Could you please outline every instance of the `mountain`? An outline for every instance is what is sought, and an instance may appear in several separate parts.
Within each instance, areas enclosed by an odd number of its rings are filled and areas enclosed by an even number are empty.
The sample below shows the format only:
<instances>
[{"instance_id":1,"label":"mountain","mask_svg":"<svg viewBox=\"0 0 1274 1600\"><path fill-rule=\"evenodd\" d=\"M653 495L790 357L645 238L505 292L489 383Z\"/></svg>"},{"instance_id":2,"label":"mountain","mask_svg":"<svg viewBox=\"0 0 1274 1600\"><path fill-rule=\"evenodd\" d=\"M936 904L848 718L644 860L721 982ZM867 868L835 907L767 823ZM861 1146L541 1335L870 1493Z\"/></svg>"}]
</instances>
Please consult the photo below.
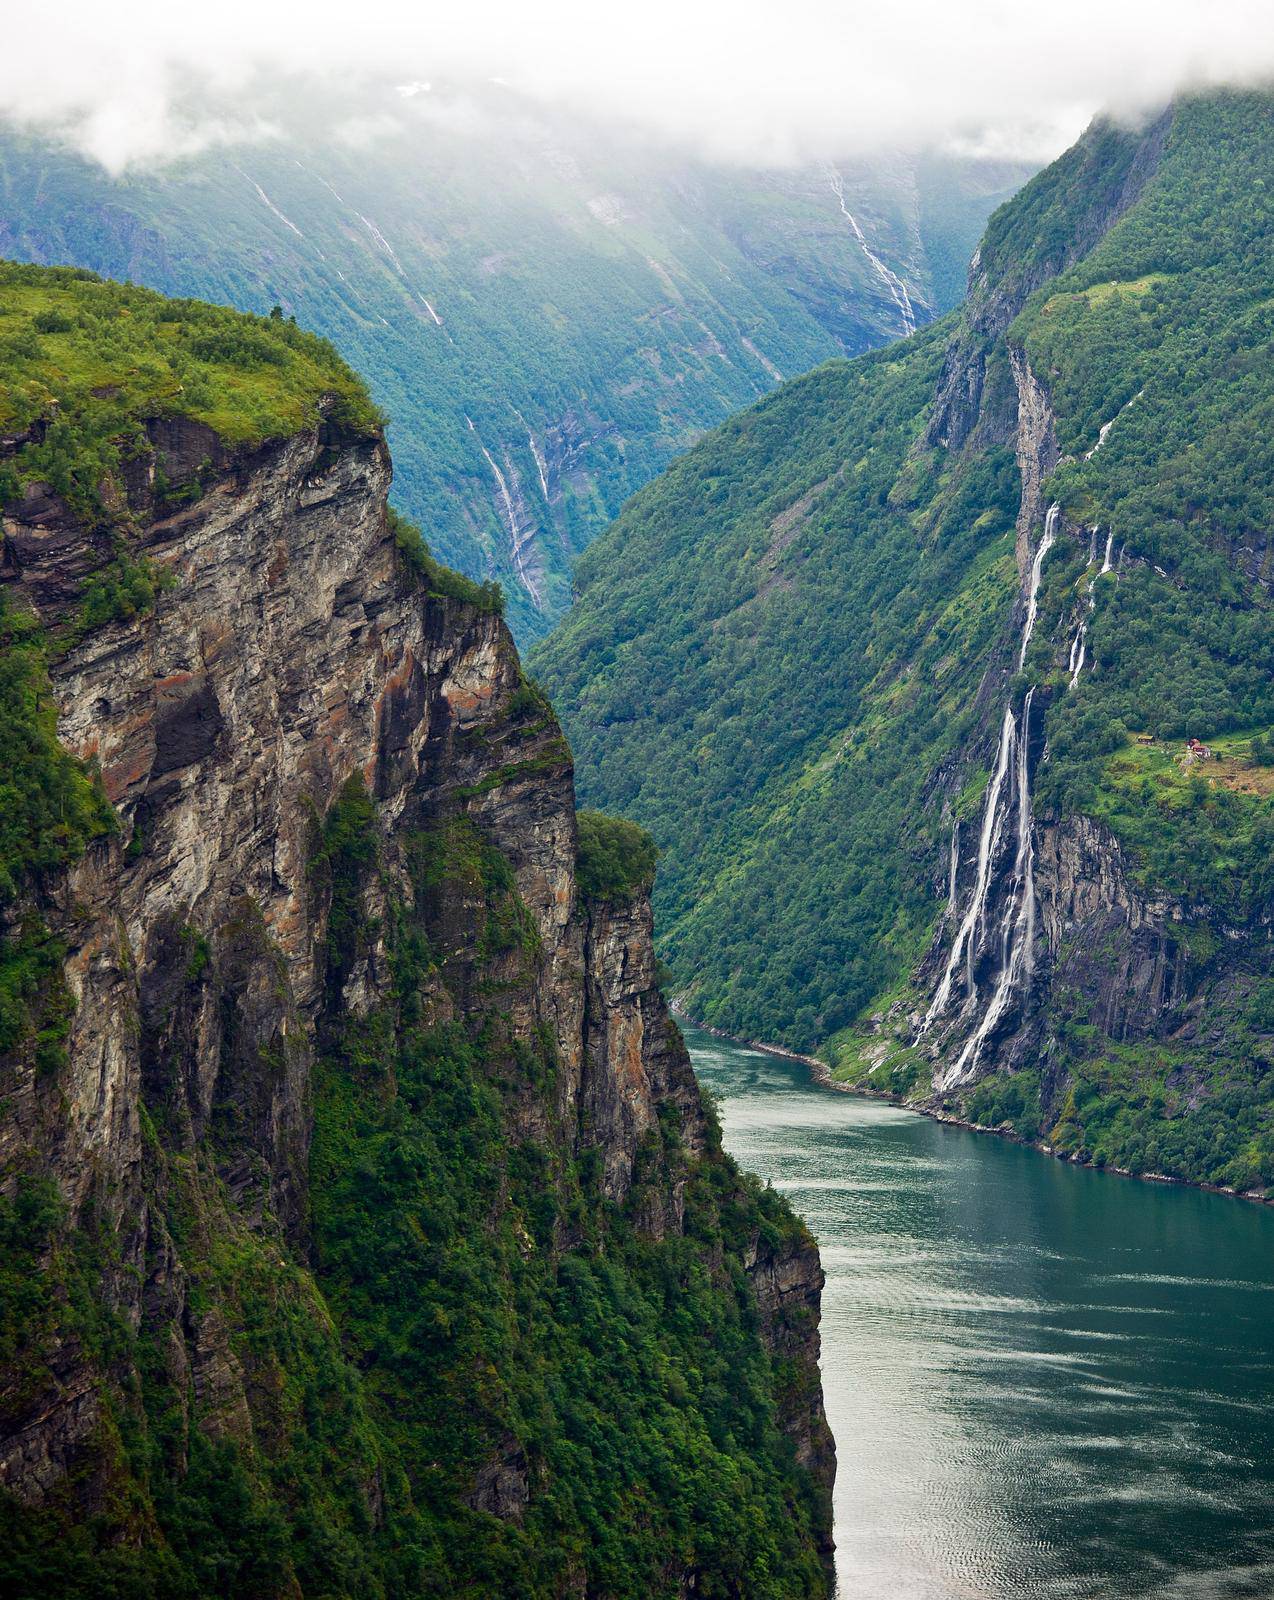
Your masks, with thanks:
<instances>
[{"instance_id":1,"label":"mountain","mask_svg":"<svg viewBox=\"0 0 1274 1600\"><path fill-rule=\"evenodd\" d=\"M575 810L570 754L549 704L522 673L494 588L445 570L386 500L391 464L371 400L328 345L294 326L105 282L79 271L0 266L0 580L0 1588L13 1597L597 1597L827 1595L833 1453L817 1374L820 1269L814 1241L782 1200L726 1158L656 981L649 909L654 847L635 825Z\"/></svg>"},{"instance_id":2,"label":"mountain","mask_svg":"<svg viewBox=\"0 0 1274 1600\"><path fill-rule=\"evenodd\" d=\"M329 339L366 377L392 422L396 506L426 527L439 556L474 576L503 582L515 633L539 638L568 605L572 561L629 497L710 426L827 357L874 347L953 305L984 218L1029 172L1020 164L892 154L793 172L748 170L694 158L578 119L550 115L505 89L448 86L334 90L319 109L283 87L258 110L273 133L119 178L51 143L9 130L0 135L0 255L38 263L62 263L263 313L274 305Z\"/></svg>"},{"instance_id":3,"label":"mountain","mask_svg":"<svg viewBox=\"0 0 1274 1600\"><path fill-rule=\"evenodd\" d=\"M1010 1128L1063 1155L1249 1190L1274 1186L1274 766L1274 615L1271 611L1274 383L1274 98L1256 92L1183 99L1141 130L1101 122L990 219L960 310L890 349L825 365L724 425L649 486L578 564L578 605L531 662L561 708L587 801L619 806L651 830L661 847L660 944L689 1014L732 1032L822 1052L838 1079L896 1093L939 1113Z\"/></svg>"}]
</instances>

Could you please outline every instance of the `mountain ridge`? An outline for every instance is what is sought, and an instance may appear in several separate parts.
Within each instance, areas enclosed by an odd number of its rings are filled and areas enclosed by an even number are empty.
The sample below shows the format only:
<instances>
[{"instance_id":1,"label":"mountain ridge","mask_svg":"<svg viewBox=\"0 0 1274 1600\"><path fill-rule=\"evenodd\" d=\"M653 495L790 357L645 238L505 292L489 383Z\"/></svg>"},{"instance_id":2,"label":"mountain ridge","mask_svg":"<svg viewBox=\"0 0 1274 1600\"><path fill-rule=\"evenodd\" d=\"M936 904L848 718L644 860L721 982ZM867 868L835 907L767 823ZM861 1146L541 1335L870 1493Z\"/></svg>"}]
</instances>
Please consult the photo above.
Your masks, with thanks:
<instances>
[{"instance_id":1,"label":"mountain ridge","mask_svg":"<svg viewBox=\"0 0 1274 1600\"><path fill-rule=\"evenodd\" d=\"M580 605L531 659L562 708L587 800L622 803L665 847L661 938L687 1011L718 1027L823 1054L838 1074L977 1121L1004 1122L1082 1158L1249 1188L1274 1182L1267 1062L1270 808L1263 775L1270 717L1269 460L1258 439L1272 400L1260 366L1269 344L1269 96L1235 93L1184 99L1141 130L1101 122L990 220L965 307L897 347L799 379L689 454L580 560ZM1200 768L1187 736L1222 758Z\"/></svg>"}]
</instances>

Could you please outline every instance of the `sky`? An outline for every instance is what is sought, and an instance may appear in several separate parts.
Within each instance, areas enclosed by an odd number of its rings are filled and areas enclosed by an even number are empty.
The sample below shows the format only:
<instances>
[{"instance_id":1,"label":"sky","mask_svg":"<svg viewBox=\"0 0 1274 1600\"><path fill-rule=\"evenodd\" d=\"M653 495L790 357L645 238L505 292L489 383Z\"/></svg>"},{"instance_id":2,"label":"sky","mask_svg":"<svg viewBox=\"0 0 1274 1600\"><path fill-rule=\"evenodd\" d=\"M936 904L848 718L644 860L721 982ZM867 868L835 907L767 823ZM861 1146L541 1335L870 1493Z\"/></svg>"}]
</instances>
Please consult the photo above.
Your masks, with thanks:
<instances>
[{"instance_id":1,"label":"sky","mask_svg":"<svg viewBox=\"0 0 1274 1600\"><path fill-rule=\"evenodd\" d=\"M57 7L15 6L6 21L0 63L0 114L66 141L113 172L168 161L207 147L278 132L269 97L282 80L316 100L361 79L419 84L494 79L563 111L604 118L715 159L776 165L892 147L937 146L1043 160L1059 152L1099 109L1134 120L1185 87L1274 80L1274 4L1269 0L913 0L639 0L313 0L224 0L197 8L173 0L61 0Z\"/></svg>"}]
</instances>

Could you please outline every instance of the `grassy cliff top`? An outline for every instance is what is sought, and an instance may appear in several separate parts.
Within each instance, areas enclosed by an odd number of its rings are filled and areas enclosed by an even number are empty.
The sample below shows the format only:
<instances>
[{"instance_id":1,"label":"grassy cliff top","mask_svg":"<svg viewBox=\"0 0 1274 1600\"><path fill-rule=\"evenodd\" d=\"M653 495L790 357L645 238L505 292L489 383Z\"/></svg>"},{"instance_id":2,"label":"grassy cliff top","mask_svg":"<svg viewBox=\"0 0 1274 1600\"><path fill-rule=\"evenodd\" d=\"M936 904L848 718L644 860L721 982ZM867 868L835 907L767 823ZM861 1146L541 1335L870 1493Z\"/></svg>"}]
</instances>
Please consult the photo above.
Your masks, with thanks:
<instances>
[{"instance_id":1,"label":"grassy cliff top","mask_svg":"<svg viewBox=\"0 0 1274 1600\"><path fill-rule=\"evenodd\" d=\"M10 461L8 492L13 494L14 480L40 479L71 499L94 498L153 417L185 417L207 425L228 445L247 446L287 436L313 423L324 399L330 414L355 433L375 431L381 421L364 387L327 342L278 317L263 318L192 300L173 300L135 286L105 281L84 270L0 263L0 433L20 436L44 421Z\"/></svg>"}]
</instances>

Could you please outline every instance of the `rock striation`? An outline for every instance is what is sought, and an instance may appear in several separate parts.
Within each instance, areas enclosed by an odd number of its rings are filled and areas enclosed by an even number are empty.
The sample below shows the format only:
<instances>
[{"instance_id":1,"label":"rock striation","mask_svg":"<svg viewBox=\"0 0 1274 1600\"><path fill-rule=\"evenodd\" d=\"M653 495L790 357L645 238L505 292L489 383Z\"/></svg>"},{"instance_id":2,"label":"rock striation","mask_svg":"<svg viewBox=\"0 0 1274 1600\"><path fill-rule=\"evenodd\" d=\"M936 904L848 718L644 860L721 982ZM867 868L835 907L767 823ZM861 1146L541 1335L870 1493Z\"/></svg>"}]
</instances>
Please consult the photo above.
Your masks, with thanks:
<instances>
[{"instance_id":1,"label":"rock striation","mask_svg":"<svg viewBox=\"0 0 1274 1600\"><path fill-rule=\"evenodd\" d=\"M196 1439L238 1451L262 1506L287 1525L295 1500L280 1484L310 1424L285 1419L296 1351L319 1348L333 1375L306 1403L339 1409L350 1431L347 1456L308 1470L343 1479L362 1525L389 1540L405 1505L452 1504L515 1530L556 1484L535 1430L513 1421L487 1427L441 1486L412 1456L409 1433L395 1454L376 1445L375 1352L350 1334L351 1280L330 1274L313 1192L316 1118L331 1118L333 1059L352 1075L377 1035L453 1037L482 1064L476 1094L495 1087L501 1129L491 1149L542 1162L544 1194L560 1202L544 1236L515 1218L510 1235L546 1275L573 1248L603 1260L616 1230L650 1250L687 1235L689 1189L706 1184L735 1224L728 1241L699 1204L693 1219L714 1293L752 1328L803 1510L788 1543L825 1573L834 1457L818 1383L820 1265L811 1239L786 1210L761 1213L726 1157L655 979L648 889L591 901L578 890L572 758L549 706L525 677L497 612L429 589L398 550L385 509L391 466L382 438L344 431L331 417L285 440L237 453L192 424L153 423L129 468L116 528L84 526L51 491L31 493L4 517L7 594L55 629L72 615L77 574L98 565L126 525L131 553L159 575L154 609L75 638L50 663L62 745L98 771L119 824L68 871L39 882L10 911L10 934L37 916L58 943L70 1021L63 1059L51 1072L27 1037L0 1062L0 1178L10 1199L38 1181L57 1215L38 1246L53 1309L9 1346L0 1394L0 1485L29 1518L98 1519L106 1549L181 1552L164 1504L189 1470ZM273 1571L253 1593L345 1592L319 1562L301 1563L290 1525ZM577 1545L535 1593L610 1593ZM710 1572L685 1538L668 1544L669 1593ZM510 1218L506 1175L487 1183L493 1232ZM273 1318L285 1302L293 1354L281 1353ZM158 1393L167 1418L161 1447L151 1398ZM477 1407L486 1378L454 1398ZM459 1554L443 1545L434 1580ZM160 1456L140 1467L138 1437ZM56 1302L86 1296L82 1317ZM593 1164L596 1199L577 1173ZM71 1270L77 1238L94 1245ZM375 1095L396 1093L391 1071Z\"/></svg>"}]
</instances>

